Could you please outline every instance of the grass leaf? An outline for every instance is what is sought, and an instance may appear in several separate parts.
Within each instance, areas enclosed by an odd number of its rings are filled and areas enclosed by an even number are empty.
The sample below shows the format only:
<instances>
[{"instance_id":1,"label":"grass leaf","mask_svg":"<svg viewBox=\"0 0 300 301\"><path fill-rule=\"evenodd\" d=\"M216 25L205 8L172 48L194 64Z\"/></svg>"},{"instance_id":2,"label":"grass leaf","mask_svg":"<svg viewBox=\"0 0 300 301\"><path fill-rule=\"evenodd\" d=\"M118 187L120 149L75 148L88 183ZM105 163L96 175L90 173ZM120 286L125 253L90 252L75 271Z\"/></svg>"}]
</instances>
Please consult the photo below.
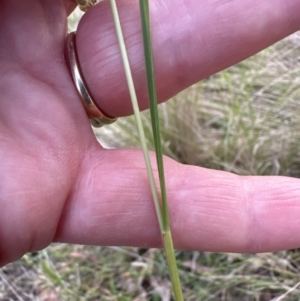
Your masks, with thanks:
<instances>
[{"instance_id":1,"label":"grass leaf","mask_svg":"<svg viewBox=\"0 0 300 301\"><path fill-rule=\"evenodd\" d=\"M163 228L162 235L171 279L175 300L178 301L183 300L182 290L175 256L171 231L170 230L170 226L168 209L166 188L164 172L163 157L160 133L159 119L157 99L154 70L153 56L152 51L151 38L150 23L149 4L148 0L139 0L140 6L143 38L145 62L146 68L147 82L149 101L152 128L154 139L154 143L159 177L161 194L162 208L162 216Z\"/></svg>"},{"instance_id":2,"label":"grass leaf","mask_svg":"<svg viewBox=\"0 0 300 301\"><path fill-rule=\"evenodd\" d=\"M163 157L162 150L160 133L159 118L158 110L157 105L157 100L156 87L154 73L154 67L152 50L151 39L150 26L149 9L149 5L148 0L140 0L140 8L141 14L142 28L144 47L144 52L146 68L147 82L148 91L149 99L149 103L151 118L152 129L154 138L154 143L157 163L160 183L161 196L162 202L163 226L166 232L169 228L169 220L167 204L167 197L165 180L164 173Z\"/></svg>"}]
</instances>

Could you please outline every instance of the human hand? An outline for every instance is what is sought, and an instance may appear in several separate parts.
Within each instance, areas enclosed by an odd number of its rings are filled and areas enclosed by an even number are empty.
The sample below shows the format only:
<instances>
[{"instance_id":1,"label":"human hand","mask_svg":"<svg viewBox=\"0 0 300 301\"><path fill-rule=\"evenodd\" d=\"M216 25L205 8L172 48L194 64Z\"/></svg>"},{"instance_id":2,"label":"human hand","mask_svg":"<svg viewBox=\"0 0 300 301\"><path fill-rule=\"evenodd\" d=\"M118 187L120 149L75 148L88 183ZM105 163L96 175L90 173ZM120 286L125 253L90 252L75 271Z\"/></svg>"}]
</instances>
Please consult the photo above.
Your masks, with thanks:
<instances>
[{"instance_id":1,"label":"human hand","mask_svg":"<svg viewBox=\"0 0 300 301\"><path fill-rule=\"evenodd\" d=\"M96 141L64 60L63 52L66 36L66 16L75 7L72 0L5 0L1 2L0 21L0 135L1 139L0 152L0 265L16 259L25 253L43 248L54 241L72 243L106 245L125 245L155 247L162 245L152 202L142 155L139 150L104 150ZM300 180L283 177L242 177L228 173L190 166L185 166L165 158L170 213L175 246L184 249L241 252L261 252L298 247L300 243L299 224L299 212ZM205 1L193 0L153 1L152 8L153 40L159 100L163 101L190 85L257 52L300 28L300 2L296 0ZM91 92L100 108L109 115L118 117L132 114L131 107L108 2L105 1L90 9L80 23L77 33L78 54L85 79ZM141 108L147 108L145 76L137 0L118 1Z\"/></svg>"}]
</instances>

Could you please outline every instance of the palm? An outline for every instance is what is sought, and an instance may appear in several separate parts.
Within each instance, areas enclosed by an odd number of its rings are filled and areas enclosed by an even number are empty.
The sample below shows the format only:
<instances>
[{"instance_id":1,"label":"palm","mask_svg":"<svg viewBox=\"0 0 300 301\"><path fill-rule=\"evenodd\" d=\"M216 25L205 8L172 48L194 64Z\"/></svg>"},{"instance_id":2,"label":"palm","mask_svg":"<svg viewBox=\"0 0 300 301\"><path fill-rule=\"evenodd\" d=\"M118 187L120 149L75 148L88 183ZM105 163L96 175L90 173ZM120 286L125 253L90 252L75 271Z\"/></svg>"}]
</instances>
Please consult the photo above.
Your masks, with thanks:
<instances>
[{"instance_id":1,"label":"palm","mask_svg":"<svg viewBox=\"0 0 300 301\"><path fill-rule=\"evenodd\" d=\"M0 155L1 161L0 172L0 242L0 264L16 259L25 252L42 248L54 241L90 244L100 244L158 246L160 242L159 233L152 204L142 157L139 150L104 150L98 145L89 125L86 115L74 88L64 60L63 51L66 34L66 14L75 4L70 0L5 0L1 2L0 23ZM298 215L297 204L299 185L297 180L285 178L241 178L228 174L194 167L182 166L166 158L166 164L172 224L176 247L229 251L263 251L297 246L300 241L292 232L298 233ZM197 0L187 2L178 0L169 5L162 5L153 18L157 67L159 98L163 100L196 81L236 62L256 52L299 28L299 0L253 1L225 1L218 12L213 1L202 1L203 9ZM107 2L103 2L89 12L78 30L78 49L83 71L93 95L101 107L112 116L123 116L131 113L117 46ZM129 50L142 107L146 107L144 73L138 23L137 6L135 1L120 1L125 33L128 38ZM167 18L166 9L183 18L182 12L189 15L187 27L176 28L182 31L178 34L164 24L174 24ZM292 235L266 240L274 224L282 214L288 218L284 221L285 229ZM200 28L205 20L208 30L194 38L189 28ZM250 15L251 11L262 12L261 25ZM261 227L255 222L258 218L266 223ZM245 28L235 24L245 20ZM222 27L216 26L222 16ZM185 219L191 211L194 218ZM224 47L216 47L216 41ZM254 207L262 199L266 201ZM211 11L208 19L206 11ZM274 213L268 216L269 209Z\"/></svg>"},{"instance_id":2,"label":"palm","mask_svg":"<svg viewBox=\"0 0 300 301\"><path fill-rule=\"evenodd\" d=\"M66 27L66 13L62 5L54 7L56 13L47 10L47 1L42 5L29 0L31 6L28 10L28 16L24 16L24 6L30 4L25 1L15 1L16 7L7 1L4 5L7 14L1 17L1 89L1 101L0 105L1 117L0 125L1 141L1 206L5 216L1 221L2 238L8 241L13 250L17 250L15 256L19 255L30 248L34 249L44 247L53 240L63 208L76 180L79 168L87 151L95 145L95 140L82 107L77 101L75 92L65 65L62 49L64 43ZM10 13L17 18L19 14L23 13L23 18L19 18L14 21ZM20 241L25 241L21 249L15 247L20 245ZM34 241L34 237L42 237L38 242ZM39 18L38 28L34 18Z\"/></svg>"}]
</instances>

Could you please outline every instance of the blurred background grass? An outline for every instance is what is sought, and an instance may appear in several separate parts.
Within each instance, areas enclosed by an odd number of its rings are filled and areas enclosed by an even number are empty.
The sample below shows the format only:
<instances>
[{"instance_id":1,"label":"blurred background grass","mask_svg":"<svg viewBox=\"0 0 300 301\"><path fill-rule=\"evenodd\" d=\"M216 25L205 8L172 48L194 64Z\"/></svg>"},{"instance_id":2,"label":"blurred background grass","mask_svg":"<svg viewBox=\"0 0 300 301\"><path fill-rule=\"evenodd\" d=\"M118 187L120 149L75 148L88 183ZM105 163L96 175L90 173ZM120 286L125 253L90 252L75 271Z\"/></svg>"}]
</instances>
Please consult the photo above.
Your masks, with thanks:
<instances>
[{"instance_id":1,"label":"blurred background grass","mask_svg":"<svg viewBox=\"0 0 300 301\"><path fill-rule=\"evenodd\" d=\"M300 34L295 34L274 46L243 62L198 83L176 96L167 103L160 105L161 111L162 136L165 154L180 162L224 170L244 175L265 174L278 174L298 177L300 173L299 168L299 157L300 145L299 141L300 125L297 115L300 91L300 70L299 66L300 58ZM117 123L100 131L96 132L101 140L107 144L114 147L139 146L139 141L133 117L119 119ZM144 118L149 145L153 145L149 119L149 112L144 112Z\"/></svg>"},{"instance_id":2,"label":"blurred background grass","mask_svg":"<svg viewBox=\"0 0 300 301\"><path fill-rule=\"evenodd\" d=\"M299 108L300 96L300 34L296 33L257 55L226 70L208 78L184 91L165 104L160 105L163 145L165 154L180 162L228 171L243 175L283 175L300 177L300 112ZM43 251L26 255L19 261L8 265L0 270L0 301L21 300L61 301L74 300L87 301L104 300L165 301L172 300L170 294L170 284L163 255L160 250L131 248L75 246L60 244L54 244ZM216 253L189 251L178 251L177 256L184 292L185 300L250 301L263 301L300 300L300 254L299 249L279 252L253 255ZM101 142L110 147L140 147L133 117L119 119L115 124L95 133ZM152 145L149 117L148 112L143 112L143 119L145 123L148 143ZM78 11L70 18L70 26L74 28L80 15Z\"/></svg>"}]
</instances>

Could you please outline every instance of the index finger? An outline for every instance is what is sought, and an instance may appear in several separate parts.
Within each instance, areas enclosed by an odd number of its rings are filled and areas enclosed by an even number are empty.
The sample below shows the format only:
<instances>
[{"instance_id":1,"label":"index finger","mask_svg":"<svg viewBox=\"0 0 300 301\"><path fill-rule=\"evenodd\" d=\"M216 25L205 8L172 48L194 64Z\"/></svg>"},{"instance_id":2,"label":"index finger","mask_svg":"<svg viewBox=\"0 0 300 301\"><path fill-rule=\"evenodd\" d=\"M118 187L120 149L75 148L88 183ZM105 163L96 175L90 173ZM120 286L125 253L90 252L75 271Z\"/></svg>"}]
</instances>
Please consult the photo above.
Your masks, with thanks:
<instances>
[{"instance_id":1,"label":"index finger","mask_svg":"<svg viewBox=\"0 0 300 301\"><path fill-rule=\"evenodd\" d=\"M151 9L152 35L155 60L155 67L158 95L159 101L164 101L188 86L214 73L230 66L256 53L300 28L300 20L299 16L300 4L299 0L258 0L246 1L232 0L228 1L194 0L187 1L181 0L167 0L165 1L150 1ZM92 95L100 108L110 116L118 117L132 114L128 91L109 5L108 1L104 1L89 10L84 16L79 25L77 33L77 42L78 54L84 76ZM142 39L140 26L138 0L133 1L118 1L119 10L139 101L142 109L147 108L145 71L143 60Z\"/></svg>"}]
</instances>

